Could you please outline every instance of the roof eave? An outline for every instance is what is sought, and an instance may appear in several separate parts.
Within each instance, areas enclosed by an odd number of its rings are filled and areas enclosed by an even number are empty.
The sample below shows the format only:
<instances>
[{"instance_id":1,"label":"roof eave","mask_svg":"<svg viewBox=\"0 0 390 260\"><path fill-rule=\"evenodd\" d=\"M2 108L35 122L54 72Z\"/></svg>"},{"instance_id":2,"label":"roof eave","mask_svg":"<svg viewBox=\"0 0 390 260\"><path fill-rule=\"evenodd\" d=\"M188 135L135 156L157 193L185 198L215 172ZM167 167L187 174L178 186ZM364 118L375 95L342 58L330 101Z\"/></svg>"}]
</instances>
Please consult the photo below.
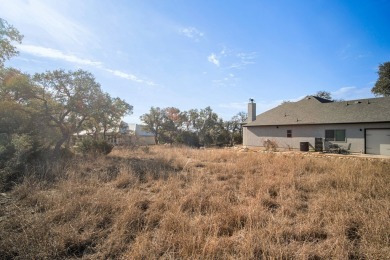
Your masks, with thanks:
<instances>
[{"instance_id":1,"label":"roof eave","mask_svg":"<svg viewBox=\"0 0 390 260\"><path fill-rule=\"evenodd\" d=\"M341 124L368 124L373 123L371 124L384 123L390 123L390 121L361 121L357 122L334 122L316 123L300 123L292 124L294 123L287 124L283 123L279 124L275 123L276 124L248 124L242 126L244 127L248 127L267 126L288 126L307 125L322 125Z\"/></svg>"}]
</instances>

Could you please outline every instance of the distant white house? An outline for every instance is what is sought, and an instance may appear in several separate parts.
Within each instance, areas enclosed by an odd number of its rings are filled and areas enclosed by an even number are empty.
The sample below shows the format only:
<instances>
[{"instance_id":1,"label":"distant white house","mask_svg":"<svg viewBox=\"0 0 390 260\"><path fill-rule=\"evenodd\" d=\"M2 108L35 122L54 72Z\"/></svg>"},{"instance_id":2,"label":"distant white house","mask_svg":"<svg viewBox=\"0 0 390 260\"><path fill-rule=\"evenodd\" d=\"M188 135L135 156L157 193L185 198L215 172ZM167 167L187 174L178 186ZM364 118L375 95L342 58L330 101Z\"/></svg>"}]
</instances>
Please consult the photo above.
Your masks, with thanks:
<instances>
[{"instance_id":1,"label":"distant white house","mask_svg":"<svg viewBox=\"0 0 390 260\"><path fill-rule=\"evenodd\" d=\"M114 145L149 145L154 144L154 134L149 132L145 129L145 125L135 124L129 124L122 121L119 128L107 130L105 134L105 139L110 143ZM73 135L73 143L78 143L76 142L85 138L94 138L103 139L103 131L101 131L97 134L91 130L83 130Z\"/></svg>"},{"instance_id":2,"label":"distant white house","mask_svg":"<svg viewBox=\"0 0 390 260\"><path fill-rule=\"evenodd\" d=\"M147 131L145 125L135 124L134 123L130 124L124 123L129 127L123 127L119 130L126 135L130 136L131 142L131 143L139 145L150 145L155 144L154 135L154 134Z\"/></svg>"}]
</instances>

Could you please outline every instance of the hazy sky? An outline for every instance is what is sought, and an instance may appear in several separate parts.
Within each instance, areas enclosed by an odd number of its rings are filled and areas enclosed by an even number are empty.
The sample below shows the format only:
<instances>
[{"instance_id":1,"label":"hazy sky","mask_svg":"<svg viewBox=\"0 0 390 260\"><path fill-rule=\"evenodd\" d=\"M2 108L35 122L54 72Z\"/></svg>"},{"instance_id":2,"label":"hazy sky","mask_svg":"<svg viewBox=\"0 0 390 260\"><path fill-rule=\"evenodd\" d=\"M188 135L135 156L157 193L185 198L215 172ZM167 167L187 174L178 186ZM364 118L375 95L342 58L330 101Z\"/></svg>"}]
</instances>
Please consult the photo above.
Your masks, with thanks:
<instances>
[{"instance_id":1,"label":"hazy sky","mask_svg":"<svg viewBox=\"0 0 390 260\"><path fill-rule=\"evenodd\" d=\"M151 106L174 107L184 110L209 106L226 120L241 111L245 111L249 97L255 99L259 113L280 104L284 100L295 100L322 90L330 91L334 98L351 99L373 97L370 91L377 78L377 69L379 64L390 60L390 1L384 0L271 0L241 1L164 0L121 1L83 0L0 0L0 16L18 29L24 35L23 44L17 47L21 54L5 64L31 74L56 69L75 70L80 68L92 72L104 90L114 96L119 96L134 106L134 114L125 118L128 123L140 122L139 116L148 112Z\"/></svg>"}]
</instances>

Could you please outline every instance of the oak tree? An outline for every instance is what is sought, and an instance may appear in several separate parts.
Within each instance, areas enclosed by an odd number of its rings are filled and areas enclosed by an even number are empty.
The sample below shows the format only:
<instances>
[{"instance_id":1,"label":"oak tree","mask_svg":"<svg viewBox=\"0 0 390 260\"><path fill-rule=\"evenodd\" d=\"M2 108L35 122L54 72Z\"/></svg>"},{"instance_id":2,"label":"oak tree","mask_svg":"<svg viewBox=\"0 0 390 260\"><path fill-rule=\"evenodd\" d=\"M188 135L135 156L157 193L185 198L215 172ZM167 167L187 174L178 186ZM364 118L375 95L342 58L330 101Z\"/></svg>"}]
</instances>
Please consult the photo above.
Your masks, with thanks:
<instances>
[{"instance_id":1,"label":"oak tree","mask_svg":"<svg viewBox=\"0 0 390 260\"><path fill-rule=\"evenodd\" d=\"M103 134L103 139L106 140L106 135L108 130L113 130L118 131L123 117L123 116L131 114L133 110L133 106L124 101L124 100L117 97L113 98L107 93L98 94L98 96L95 101L95 106L93 114L89 118L90 125L94 128L96 134L101 133Z\"/></svg>"},{"instance_id":2,"label":"oak tree","mask_svg":"<svg viewBox=\"0 0 390 260\"><path fill-rule=\"evenodd\" d=\"M160 132L162 127L164 116L164 114L162 110L158 107L151 107L149 113L146 113L140 116L140 120L142 121L146 124L145 129L145 130L150 132L154 134L155 144L159 143Z\"/></svg>"},{"instance_id":3,"label":"oak tree","mask_svg":"<svg viewBox=\"0 0 390 260\"><path fill-rule=\"evenodd\" d=\"M390 62L386 62L384 63L379 65L378 72L378 76L379 76L374 86L371 91L377 96L390 96Z\"/></svg>"},{"instance_id":4,"label":"oak tree","mask_svg":"<svg viewBox=\"0 0 390 260\"><path fill-rule=\"evenodd\" d=\"M93 117L97 107L96 101L102 93L100 86L95 80L94 76L91 73L81 70L65 72L64 70L57 70L33 75L33 79L42 89L36 97L42 102L43 113L48 126L56 128L60 131L61 137L56 141L54 153L58 154L62 145L69 140L73 134L82 130L86 120Z\"/></svg>"},{"instance_id":5,"label":"oak tree","mask_svg":"<svg viewBox=\"0 0 390 260\"><path fill-rule=\"evenodd\" d=\"M4 67L4 62L13 56L17 55L18 53L15 46L12 43L14 42L21 43L23 36L19 33L20 32L16 29L5 20L1 18L0 19L0 67Z\"/></svg>"}]
</instances>

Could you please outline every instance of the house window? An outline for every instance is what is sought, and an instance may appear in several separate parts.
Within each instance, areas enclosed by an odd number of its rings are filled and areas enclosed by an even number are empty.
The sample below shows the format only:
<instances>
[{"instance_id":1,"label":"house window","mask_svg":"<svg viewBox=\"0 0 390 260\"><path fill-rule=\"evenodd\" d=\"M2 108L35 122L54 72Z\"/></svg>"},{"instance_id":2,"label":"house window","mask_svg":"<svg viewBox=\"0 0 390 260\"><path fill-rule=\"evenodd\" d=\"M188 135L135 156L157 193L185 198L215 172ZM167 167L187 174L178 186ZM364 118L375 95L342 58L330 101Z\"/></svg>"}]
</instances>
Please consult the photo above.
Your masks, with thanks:
<instances>
[{"instance_id":1,"label":"house window","mask_svg":"<svg viewBox=\"0 0 390 260\"><path fill-rule=\"evenodd\" d=\"M325 141L346 141L346 139L345 130L325 130Z\"/></svg>"},{"instance_id":2,"label":"house window","mask_svg":"<svg viewBox=\"0 0 390 260\"><path fill-rule=\"evenodd\" d=\"M288 138L292 138L292 130L287 130L287 136Z\"/></svg>"},{"instance_id":3,"label":"house window","mask_svg":"<svg viewBox=\"0 0 390 260\"><path fill-rule=\"evenodd\" d=\"M108 136L107 141L112 144L117 144L117 140L116 136Z\"/></svg>"}]
</instances>

